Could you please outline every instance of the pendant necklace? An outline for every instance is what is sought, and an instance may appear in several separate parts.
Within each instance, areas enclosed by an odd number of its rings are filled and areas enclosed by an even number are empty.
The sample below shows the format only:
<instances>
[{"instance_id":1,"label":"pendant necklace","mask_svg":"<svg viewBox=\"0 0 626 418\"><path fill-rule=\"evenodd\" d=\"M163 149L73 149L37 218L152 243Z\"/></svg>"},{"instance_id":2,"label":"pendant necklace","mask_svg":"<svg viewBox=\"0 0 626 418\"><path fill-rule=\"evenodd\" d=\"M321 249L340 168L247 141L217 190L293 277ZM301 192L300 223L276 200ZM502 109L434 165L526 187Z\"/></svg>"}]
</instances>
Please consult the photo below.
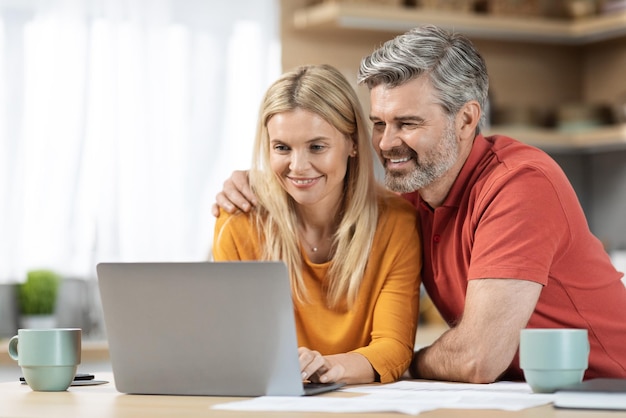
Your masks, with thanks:
<instances>
[{"instance_id":1,"label":"pendant necklace","mask_svg":"<svg viewBox=\"0 0 626 418\"><path fill-rule=\"evenodd\" d=\"M302 241L309 247L312 252L316 253L318 252L318 248L319 247L311 245L305 238L303 233L301 236Z\"/></svg>"},{"instance_id":2,"label":"pendant necklace","mask_svg":"<svg viewBox=\"0 0 626 418\"><path fill-rule=\"evenodd\" d=\"M313 245L307 240L303 231L300 231L300 237L301 241L305 244L305 246L309 248L311 252L316 253L318 253L321 248L327 248L323 245ZM321 237L320 242L324 243L329 242L331 238L327 238Z\"/></svg>"},{"instance_id":3,"label":"pendant necklace","mask_svg":"<svg viewBox=\"0 0 626 418\"><path fill-rule=\"evenodd\" d=\"M306 235L302 227L299 227L299 236L300 240L306 248L314 254L324 254L324 248L326 253L326 258L330 253L330 249L332 237L321 236L318 241L317 245L312 245L310 241L306 237Z\"/></svg>"}]
</instances>

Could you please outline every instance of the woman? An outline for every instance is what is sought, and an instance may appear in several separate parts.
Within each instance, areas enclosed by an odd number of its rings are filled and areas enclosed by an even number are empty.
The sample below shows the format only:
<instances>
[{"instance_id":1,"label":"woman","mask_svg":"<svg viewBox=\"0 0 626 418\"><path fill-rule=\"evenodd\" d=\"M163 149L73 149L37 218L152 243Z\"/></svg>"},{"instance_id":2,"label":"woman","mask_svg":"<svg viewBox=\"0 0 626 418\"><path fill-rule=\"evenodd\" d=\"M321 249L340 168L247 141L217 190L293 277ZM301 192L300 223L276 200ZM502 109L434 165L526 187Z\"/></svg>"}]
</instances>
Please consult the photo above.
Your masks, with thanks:
<instances>
[{"instance_id":1,"label":"woman","mask_svg":"<svg viewBox=\"0 0 626 418\"><path fill-rule=\"evenodd\" d=\"M417 320L421 262L415 210L401 198L385 190L374 178L373 156L364 117L355 92L338 70L326 65L302 67L285 74L268 89L261 107L250 178L250 184L259 202L251 213L220 214L215 227L213 256L216 261L235 260L283 260L290 274L303 379L318 382L343 382L349 384L396 381L407 368L412 356Z\"/></svg>"}]
</instances>

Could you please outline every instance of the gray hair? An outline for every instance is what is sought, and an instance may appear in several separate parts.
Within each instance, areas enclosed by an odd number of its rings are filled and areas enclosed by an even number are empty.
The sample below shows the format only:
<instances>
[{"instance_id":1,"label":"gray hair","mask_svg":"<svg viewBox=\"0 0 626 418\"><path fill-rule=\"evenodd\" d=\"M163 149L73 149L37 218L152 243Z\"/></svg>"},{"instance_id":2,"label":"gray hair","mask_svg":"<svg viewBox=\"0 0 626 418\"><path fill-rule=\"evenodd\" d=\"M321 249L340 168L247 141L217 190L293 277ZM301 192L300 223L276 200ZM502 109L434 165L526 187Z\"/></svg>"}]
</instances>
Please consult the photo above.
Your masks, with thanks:
<instances>
[{"instance_id":1,"label":"gray hair","mask_svg":"<svg viewBox=\"0 0 626 418\"><path fill-rule=\"evenodd\" d=\"M423 74L427 75L439 97L438 104L442 106L449 115L455 115L465 103L474 99L480 104L482 112L477 131L484 126L486 119L489 81L485 62L470 40L463 35L452 33L431 25L415 28L386 42L369 56L362 59L358 75L358 84L366 84L370 89L384 83L391 88L399 86Z\"/></svg>"}]
</instances>

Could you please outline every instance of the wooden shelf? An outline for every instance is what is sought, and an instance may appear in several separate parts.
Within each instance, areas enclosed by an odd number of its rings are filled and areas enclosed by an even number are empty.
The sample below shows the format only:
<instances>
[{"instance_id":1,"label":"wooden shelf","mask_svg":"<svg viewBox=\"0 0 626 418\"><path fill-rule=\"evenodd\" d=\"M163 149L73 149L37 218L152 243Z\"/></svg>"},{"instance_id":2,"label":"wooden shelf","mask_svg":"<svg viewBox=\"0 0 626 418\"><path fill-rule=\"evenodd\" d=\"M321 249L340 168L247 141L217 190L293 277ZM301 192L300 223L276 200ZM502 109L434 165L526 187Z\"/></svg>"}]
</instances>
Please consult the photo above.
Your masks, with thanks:
<instances>
[{"instance_id":1,"label":"wooden shelf","mask_svg":"<svg viewBox=\"0 0 626 418\"><path fill-rule=\"evenodd\" d=\"M574 20L562 20L542 18L520 18L501 16L494 16L471 13L453 13L415 8L404 8L334 2L325 2L295 11L293 19L294 27L299 30L345 31L350 30L401 33L421 24L432 24L462 33L477 39L491 39L513 41L528 41L538 43L567 44L580 45L620 37L626 35L626 12L617 13Z\"/></svg>"},{"instance_id":2,"label":"wooden shelf","mask_svg":"<svg viewBox=\"0 0 626 418\"><path fill-rule=\"evenodd\" d=\"M506 135L524 142L538 147L548 151L553 151L557 152L562 151L577 151L575 152L586 151L593 152L607 150L626 150L626 124L621 124L595 128L583 131L573 132L567 132L549 129L503 126L492 126L485 135L496 134Z\"/></svg>"},{"instance_id":3,"label":"wooden shelf","mask_svg":"<svg viewBox=\"0 0 626 418\"><path fill-rule=\"evenodd\" d=\"M327 1L325 2L295 10L293 14L293 24L296 31L329 32L341 40L341 35L350 32L358 33L369 32L401 33L422 24L432 24L451 30L463 33L474 39L487 39L563 45L582 45L626 36L626 12L622 12L574 20L563 20L543 18L520 18L471 13L457 13L417 8L408 8ZM616 149L621 150L626 149L626 124L621 124L573 132L534 128L524 128L508 126L492 127L491 132L505 134L548 151L561 152L592 152Z\"/></svg>"}]
</instances>

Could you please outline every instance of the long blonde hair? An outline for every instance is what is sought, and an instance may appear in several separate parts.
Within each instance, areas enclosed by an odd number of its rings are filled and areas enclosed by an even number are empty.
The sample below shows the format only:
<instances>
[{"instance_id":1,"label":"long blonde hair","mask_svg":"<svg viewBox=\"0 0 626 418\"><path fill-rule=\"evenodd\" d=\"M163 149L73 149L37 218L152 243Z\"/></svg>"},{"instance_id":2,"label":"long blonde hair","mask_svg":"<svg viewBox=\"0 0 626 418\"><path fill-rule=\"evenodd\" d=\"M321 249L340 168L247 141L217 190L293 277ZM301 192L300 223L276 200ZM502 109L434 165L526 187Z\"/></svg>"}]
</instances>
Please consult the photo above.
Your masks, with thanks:
<instances>
[{"instance_id":1,"label":"long blonde hair","mask_svg":"<svg viewBox=\"0 0 626 418\"><path fill-rule=\"evenodd\" d=\"M298 109L302 109L317 114L354 142L357 151L356 156L349 159L344 185L344 192L338 228L333 238L332 251L332 262L330 267L327 294L327 306L337 309L354 305L368 260L378 220L378 196L381 190L374 178L373 153L363 112L355 92L346 79L337 69L327 65L302 66L285 74L270 86L261 104L256 138L254 148L254 158L250 174L250 183L259 201L255 214L255 221L263 249L262 258L269 260L284 260L290 273L292 290L297 301L308 301L302 273L303 263L298 237L297 220L294 200L282 187L269 165L270 151L267 123L273 115Z\"/></svg>"}]
</instances>

